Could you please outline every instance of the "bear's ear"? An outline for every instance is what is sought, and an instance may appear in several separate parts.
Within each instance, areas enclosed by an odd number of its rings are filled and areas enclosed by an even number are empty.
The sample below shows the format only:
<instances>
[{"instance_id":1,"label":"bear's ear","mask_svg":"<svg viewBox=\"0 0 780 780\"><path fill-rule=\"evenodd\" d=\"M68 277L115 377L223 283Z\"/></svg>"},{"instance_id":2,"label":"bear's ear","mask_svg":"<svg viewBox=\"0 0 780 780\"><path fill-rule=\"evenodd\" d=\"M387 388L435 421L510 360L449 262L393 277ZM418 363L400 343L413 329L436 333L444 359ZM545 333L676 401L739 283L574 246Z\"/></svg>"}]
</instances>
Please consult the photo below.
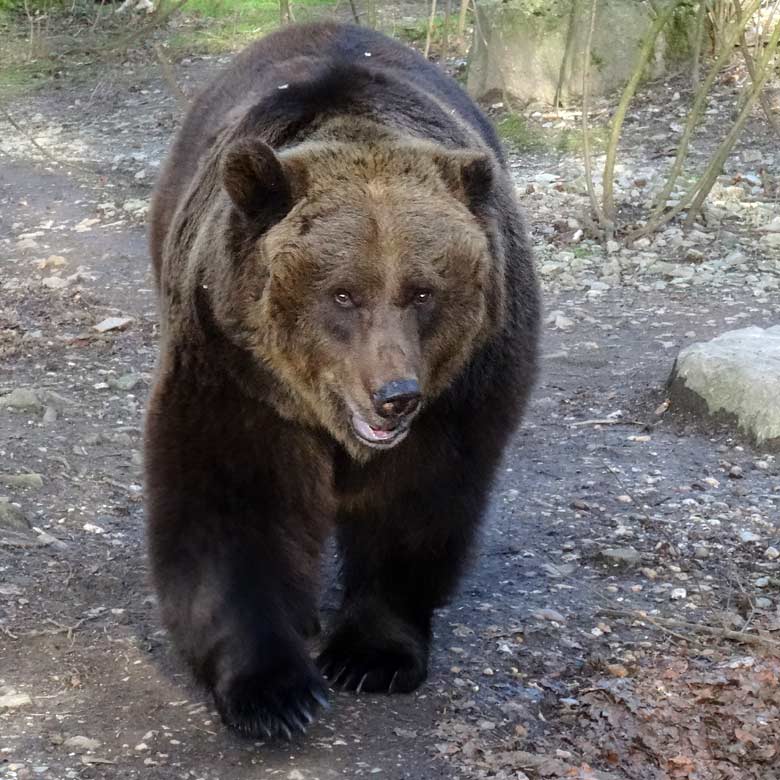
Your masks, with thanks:
<instances>
[{"instance_id":1,"label":"bear's ear","mask_svg":"<svg viewBox=\"0 0 780 780\"><path fill-rule=\"evenodd\" d=\"M247 217L254 220L262 218L264 222L278 221L287 214L301 194L304 184L305 172L300 166L282 162L268 145L255 138L244 138L232 143L224 153L222 161L222 183L235 206Z\"/></svg>"},{"instance_id":2,"label":"bear's ear","mask_svg":"<svg viewBox=\"0 0 780 780\"><path fill-rule=\"evenodd\" d=\"M494 177L493 163L489 155L484 153L465 150L454 150L435 154L434 160L444 181L457 197L464 201L471 211L476 211L487 200L493 187Z\"/></svg>"}]
</instances>

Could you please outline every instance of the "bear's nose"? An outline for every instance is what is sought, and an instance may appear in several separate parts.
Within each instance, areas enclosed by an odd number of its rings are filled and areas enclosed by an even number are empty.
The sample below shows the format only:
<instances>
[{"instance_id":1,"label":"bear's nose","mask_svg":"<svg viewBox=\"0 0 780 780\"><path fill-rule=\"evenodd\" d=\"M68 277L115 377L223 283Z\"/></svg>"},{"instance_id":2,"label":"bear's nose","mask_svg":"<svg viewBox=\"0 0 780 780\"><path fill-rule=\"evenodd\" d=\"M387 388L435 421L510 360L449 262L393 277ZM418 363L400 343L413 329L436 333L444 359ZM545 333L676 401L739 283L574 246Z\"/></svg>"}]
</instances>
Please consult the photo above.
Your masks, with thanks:
<instances>
[{"instance_id":1,"label":"bear's nose","mask_svg":"<svg viewBox=\"0 0 780 780\"><path fill-rule=\"evenodd\" d=\"M381 417L398 417L408 415L415 411L419 403L421 396L419 385L416 379L401 379L388 382L372 395L373 404L376 411Z\"/></svg>"}]
</instances>

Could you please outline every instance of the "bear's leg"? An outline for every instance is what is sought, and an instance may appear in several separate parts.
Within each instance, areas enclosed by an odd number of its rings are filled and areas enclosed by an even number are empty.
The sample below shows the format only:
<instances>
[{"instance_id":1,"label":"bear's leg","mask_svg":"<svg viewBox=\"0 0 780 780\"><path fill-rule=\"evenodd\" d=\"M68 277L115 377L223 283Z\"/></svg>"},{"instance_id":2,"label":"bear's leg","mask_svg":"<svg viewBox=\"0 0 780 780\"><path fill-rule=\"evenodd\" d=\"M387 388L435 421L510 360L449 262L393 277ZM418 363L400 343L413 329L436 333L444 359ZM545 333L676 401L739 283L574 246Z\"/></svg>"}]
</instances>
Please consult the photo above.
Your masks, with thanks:
<instances>
[{"instance_id":1,"label":"bear's leg","mask_svg":"<svg viewBox=\"0 0 780 780\"><path fill-rule=\"evenodd\" d=\"M326 530L314 515L324 509L313 477L317 464L308 454L317 448L295 439L304 435L271 415L254 427L243 409L224 412L228 401L222 393L218 401L193 392L191 398L170 403L164 392L155 393L147 420L147 473L149 550L163 619L176 646L188 660L198 679L211 690L223 721L238 732L258 738L304 732L318 706L326 703L326 687L307 651L304 638L317 630L317 581L319 548ZM196 415L196 408L207 410L207 415Z\"/></svg>"},{"instance_id":2,"label":"bear's leg","mask_svg":"<svg viewBox=\"0 0 780 780\"><path fill-rule=\"evenodd\" d=\"M456 583L466 559L483 510L493 469L491 465L475 462L471 467L453 452L450 469L426 468L427 463L416 470L416 478L404 479L415 466L407 461L399 470L397 479L409 486L371 504L371 509L344 511L337 516L345 592L343 604L317 664L332 686L359 691L410 692L426 679L433 610L444 603ZM378 484L394 484L395 474ZM386 491L378 487L379 496Z\"/></svg>"}]
</instances>

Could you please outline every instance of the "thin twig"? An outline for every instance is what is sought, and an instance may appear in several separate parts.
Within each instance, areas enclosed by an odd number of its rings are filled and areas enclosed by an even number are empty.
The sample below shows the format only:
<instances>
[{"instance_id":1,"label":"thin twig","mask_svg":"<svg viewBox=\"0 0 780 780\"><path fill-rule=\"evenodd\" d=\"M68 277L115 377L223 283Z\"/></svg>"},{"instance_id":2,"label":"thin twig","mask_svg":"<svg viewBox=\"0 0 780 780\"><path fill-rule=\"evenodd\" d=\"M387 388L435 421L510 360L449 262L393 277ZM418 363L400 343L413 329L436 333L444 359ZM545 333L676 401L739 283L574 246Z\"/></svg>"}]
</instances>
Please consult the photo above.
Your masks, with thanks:
<instances>
[{"instance_id":1,"label":"thin twig","mask_svg":"<svg viewBox=\"0 0 780 780\"><path fill-rule=\"evenodd\" d=\"M706 7L706 0L700 0L697 10L696 23L695 23L693 59L691 71L691 84L693 89L697 90L699 81L702 49L705 31Z\"/></svg>"},{"instance_id":2,"label":"thin twig","mask_svg":"<svg viewBox=\"0 0 780 780\"><path fill-rule=\"evenodd\" d=\"M427 30L424 51L424 55L426 59L429 57L433 31L435 21L437 0L431 0L430 13Z\"/></svg>"},{"instance_id":3,"label":"thin twig","mask_svg":"<svg viewBox=\"0 0 780 780\"><path fill-rule=\"evenodd\" d=\"M190 100L177 83L173 69L170 60L166 57L159 44L155 44L153 48L157 59L160 66L163 77L171 92L180 110L183 112L190 106Z\"/></svg>"},{"instance_id":4,"label":"thin twig","mask_svg":"<svg viewBox=\"0 0 780 780\"><path fill-rule=\"evenodd\" d=\"M31 134L21 126L4 106L0 105L0 111L4 117L14 128L18 132L24 136L35 149L52 162L58 165L76 167L78 168L82 166L66 163L58 159L47 150L40 145Z\"/></svg>"},{"instance_id":5,"label":"thin twig","mask_svg":"<svg viewBox=\"0 0 780 780\"><path fill-rule=\"evenodd\" d=\"M564 102L564 91L568 80L570 76L570 67L574 52L580 7L581 0L572 0L566 39L563 55L559 71L559 75L554 98L553 105L556 109L563 106Z\"/></svg>"},{"instance_id":6,"label":"thin twig","mask_svg":"<svg viewBox=\"0 0 780 780\"><path fill-rule=\"evenodd\" d=\"M709 71L707 76L698 89L679 142L676 156L663 188L655 197L655 206L646 224L629 234L626 239L629 244L641 237L654 232L672 219L689 205L698 189L698 181L674 208L664 213L665 205L682 171L688 152L690 141L704 111L710 90L727 59L731 56L733 47L739 36L739 29L760 5L760 0L752 0L749 10L738 20L737 25L720 47L716 58Z\"/></svg>"},{"instance_id":7,"label":"thin twig","mask_svg":"<svg viewBox=\"0 0 780 780\"><path fill-rule=\"evenodd\" d=\"M582 97L582 121L584 162L586 183L592 211L601 230L603 230L606 220L596 195L593 183L590 132L588 119L589 115L590 81L590 63L593 37L595 28L598 0L591 0L588 31L583 58Z\"/></svg>"},{"instance_id":8,"label":"thin twig","mask_svg":"<svg viewBox=\"0 0 780 780\"><path fill-rule=\"evenodd\" d=\"M627 425L644 427L648 427L649 423L638 420L630 420L622 419L607 418L603 419L591 419L575 422L570 425L571 428L585 427L599 425Z\"/></svg>"},{"instance_id":9,"label":"thin twig","mask_svg":"<svg viewBox=\"0 0 780 780\"><path fill-rule=\"evenodd\" d=\"M457 27L457 39L459 47L463 47L465 42L465 31L467 15L470 0L460 0L460 6Z\"/></svg>"},{"instance_id":10,"label":"thin twig","mask_svg":"<svg viewBox=\"0 0 780 780\"><path fill-rule=\"evenodd\" d=\"M750 76L751 82L755 85L757 77L754 58L750 52L743 26L740 39L740 46L747 69ZM758 99L768 122L776 134L780 134L780 125L774 115L764 90L762 89L759 94ZM733 0L738 12L742 17L742 10L740 0ZM758 36L759 40L763 37L763 27L759 32Z\"/></svg>"},{"instance_id":11,"label":"thin twig","mask_svg":"<svg viewBox=\"0 0 780 780\"><path fill-rule=\"evenodd\" d=\"M88 622L105 616L105 612L101 612L83 617L74 624L70 626L64 625L50 618L46 621L56 626L56 629L41 629L27 632L20 636L28 638L51 635L67 634L69 640L72 639L73 632L77 630L83 625Z\"/></svg>"},{"instance_id":12,"label":"thin twig","mask_svg":"<svg viewBox=\"0 0 780 780\"><path fill-rule=\"evenodd\" d=\"M685 227L690 228L721 171L726 159L730 153L750 115L753 105L763 89L772 71L771 65L780 37L780 22L777 22L768 43L766 50L757 66L757 77L732 128L720 145L714 157L699 182L685 222Z\"/></svg>"},{"instance_id":13,"label":"thin twig","mask_svg":"<svg viewBox=\"0 0 780 780\"><path fill-rule=\"evenodd\" d=\"M727 639L768 649L774 652L780 651L780 642L762 636L747 634L737 631L696 623L675 618L666 618L658 616L651 616L641 611L635 610L618 610L610 608L603 608L598 611L610 617L627 618L648 622L668 632L674 628L682 628L695 633L701 633L718 638Z\"/></svg>"},{"instance_id":14,"label":"thin twig","mask_svg":"<svg viewBox=\"0 0 780 780\"><path fill-rule=\"evenodd\" d=\"M682 1L675 0L665 7L656 17L650 30L646 36L637 58L632 75L625 87L611 123L610 137L607 148L602 187L603 191L602 199L604 214L606 221L605 227L607 240L611 239L614 231L615 219L614 184L614 170L619 142L623 125L629 105L635 94L647 66L654 52L657 39Z\"/></svg>"}]
</instances>

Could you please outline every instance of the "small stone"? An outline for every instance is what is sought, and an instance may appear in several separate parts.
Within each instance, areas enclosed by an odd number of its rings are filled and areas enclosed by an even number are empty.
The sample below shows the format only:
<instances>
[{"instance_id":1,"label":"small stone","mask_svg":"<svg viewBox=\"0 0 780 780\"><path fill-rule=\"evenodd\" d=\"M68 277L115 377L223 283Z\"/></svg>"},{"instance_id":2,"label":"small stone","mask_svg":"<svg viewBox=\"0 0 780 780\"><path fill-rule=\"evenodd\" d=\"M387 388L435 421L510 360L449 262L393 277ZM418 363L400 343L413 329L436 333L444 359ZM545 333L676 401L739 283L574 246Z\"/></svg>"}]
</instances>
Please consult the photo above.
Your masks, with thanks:
<instances>
[{"instance_id":1,"label":"small stone","mask_svg":"<svg viewBox=\"0 0 780 780\"><path fill-rule=\"evenodd\" d=\"M0 528L8 529L16 531L29 532L30 526L23 511L18 507L13 504L7 499L0 498Z\"/></svg>"},{"instance_id":2,"label":"small stone","mask_svg":"<svg viewBox=\"0 0 780 780\"><path fill-rule=\"evenodd\" d=\"M758 460L754 463L757 470L765 471L769 469L769 463L765 460Z\"/></svg>"},{"instance_id":3,"label":"small stone","mask_svg":"<svg viewBox=\"0 0 780 780\"><path fill-rule=\"evenodd\" d=\"M52 406L47 406L44 412L43 417L43 423L46 425L50 425L58 419L58 412L56 408Z\"/></svg>"},{"instance_id":4,"label":"small stone","mask_svg":"<svg viewBox=\"0 0 780 780\"><path fill-rule=\"evenodd\" d=\"M670 600L681 600L687 598L687 590L684 588L673 588L670 593Z\"/></svg>"},{"instance_id":5,"label":"small stone","mask_svg":"<svg viewBox=\"0 0 780 780\"><path fill-rule=\"evenodd\" d=\"M761 537L753 532L748 530L743 530L739 532L739 537L740 541L744 543L749 543L761 541Z\"/></svg>"},{"instance_id":6,"label":"small stone","mask_svg":"<svg viewBox=\"0 0 780 780\"><path fill-rule=\"evenodd\" d=\"M546 324L550 325L556 329L565 331L570 330L575 326L575 322L571 319L565 316L563 312L559 310L555 310L549 314L545 320Z\"/></svg>"},{"instance_id":7,"label":"small stone","mask_svg":"<svg viewBox=\"0 0 780 780\"><path fill-rule=\"evenodd\" d=\"M780 556L780 551L772 545L765 550L764 555L768 560L777 560Z\"/></svg>"},{"instance_id":8,"label":"small stone","mask_svg":"<svg viewBox=\"0 0 780 780\"><path fill-rule=\"evenodd\" d=\"M130 391L136 388L143 381L143 377L139 374L133 373L125 374L115 379L110 377L108 380L109 387L119 390L126 391Z\"/></svg>"},{"instance_id":9,"label":"small stone","mask_svg":"<svg viewBox=\"0 0 780 780\"><path fill-rule=\"evenodd\" d=\"M41 284L48 289L56 290L65 288L69 285L69 281L63 277L53 276L42 278Z\"/></svg>"},{"instance_id":10,"label":"small stone","mask_svg":"<svg viewBox=\"0 0 780 780\"><path fill-rule=\"evenodd\" d=\"M133 318L129 317L110 317L103 320L94 326L94 330L100 333L102 333L114 330L121 330L127 327L131 323L133 322Z\"/></svg>"},{"instance_id":11,"label":"small stone","mask_svg":"<svg viewBox=\"0 0 780 780\"><path fill-rule=\"evenodd\" d=\"M18 388L0 397L0 407L10 408L24 410L39 410L42 406L41 402L36 392L30 389L22 388Z\"/></svg>"},{"instance_id":12,"label":"small stone","mask_svg":"<svg viewBox=\"0 0 780 780\"><path fill-rule=\"evenodd\" d=\"M685 260L690 263L695 264L700 264L704 262L705 258L704 252L691 248L687 250L685 256Z\"/></svg>"},{"instance_id":13,"label":"small stone","mask_svg":"<svg viewBox=\"0 0 780 780\"><path fill-rule=\"evenodd\" d=\"M533 617L542 620L547 620L552 622L561 623L565 623L565 617L559 612L553 609L547 608L542 608L531 613Z\"/></svg>"},{"instance_id":14,"label":"small stone","mask_svg":"<svg viewBox=\"0 0 780 780\"><path fill-rule=\"evenodd\" d=\"M78 735L69 738L64 741L63 746L72 751L78 753L88 752L98 749L102 743L98 740L89 738L85 736Z\"/></svg>"},{"instance_id":15,"label":"small stone","mask_svg":"<svg viewBox=\"0 0 780 780\"><path fill-rule=\"evenodd\" d=\"M149 210L149 201L138 199L130 199L122 205L123 210L135 216L142 216Z\"/></svg>"},{"instance_id":16,"label":"small stone","mask_svg":"<svg viewBox=\"0 0 780 780\"><path fill-rule=\"evenodd\" d=\"M40 474L33 473L10 475L0 475L0 483L9 487L24 488L41 488L43 485L43 480Z\"/></svg>"},{"instance_id":17,"label":"small stone","mask_svg":"<svg viewBox=\"0 0 780 780\"><path fill-rule=\"evenodd\" d=\"M769 577L765 576L756 579L754 583L756 587L761 588L766 588L769 584Z\"/></svg>"},{"instance_id":18,"label":"small stone","mask_svg":"<svg viewBox=\"0 0 780 780\"><path fill-rule=\"evenodd\" d=\"M740 466L734 465L729 469L729 475L731 478L740 479L743 477L743 470Z\"/></svg>"},{"instance_id":19,"label":"small stone","mask_svg":"<svg viewBox=\"0 0 780 780\"><path fill-rule=\"evenodd\" d=\"M755 599L755 604L757 608L762 609L771 609L772 605L772 601L768 598L764 597L759 597Z\"/></svg>"},{"instance_id":20,"label":"small stone","mask_svg":"<svg viewBox=\"0 0 780 780\"><path fill-rule=\"evenodd\" d=\"M0 710L7 709L13 709L29 705L32 703L30 696L26 694L14 693L10 693L0 696Z\"/></svg>"},{"instance_id":21,"label":"small stone","mask_svg":"<svg viewBox=\"0 0 780 780\"><path fill-rule=\"evenodd\" d=\"M709 557L709 551L707 547L701 546L697 546L694 550L694 557L698 559L705 559Z\"/></svg>"},{"instance_id":22,"label":"small stone","mask_svg":"<svg viewBox=\"0 0 780 780\"><path fill-rule=\"evenodd\" d=\"M609 548L605 549L600 552L600 557L608 562L626 565L635 565L641 561L641 553L632 547L620 547L618 548Z\"/></svg>"}]
</instances>

